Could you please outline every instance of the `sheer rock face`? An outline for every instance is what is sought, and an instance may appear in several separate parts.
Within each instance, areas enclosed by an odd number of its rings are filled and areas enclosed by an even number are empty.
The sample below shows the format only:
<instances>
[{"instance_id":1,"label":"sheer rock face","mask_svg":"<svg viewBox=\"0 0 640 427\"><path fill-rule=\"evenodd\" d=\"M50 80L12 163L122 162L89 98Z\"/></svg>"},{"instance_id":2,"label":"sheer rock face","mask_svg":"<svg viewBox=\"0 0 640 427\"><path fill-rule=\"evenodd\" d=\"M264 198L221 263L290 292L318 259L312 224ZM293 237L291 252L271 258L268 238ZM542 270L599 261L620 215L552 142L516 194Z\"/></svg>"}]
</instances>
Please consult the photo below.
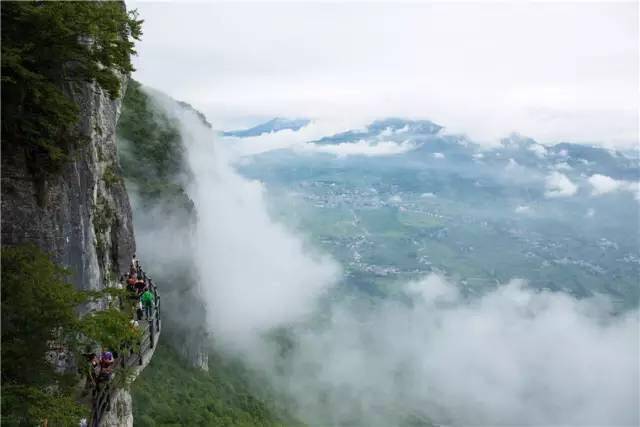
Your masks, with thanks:
<instances>
[{"instance_id":1,"label":"sheer rock face","mask_svg":"<svg viewBox=\"0 0 640 427\"><path fill-rule=\"evenodd\" d=\"M70 280L78 289L95 290L104 288L107 283L116 279L126 269L135 250L135 243L131 208L118 163L116 144L116 124L120 113L121 99L112 99L94 83L77 83L66 86L66 91L77 103L80 109L80 130L88 139L75 153L72 161L67 164L59 174L47 177L44 181L35 179L23 149L3 140L2 147L2 212L1 221L2 245L33 243L51 255L54 261L70 270ZM112 410L101 425L108 426L133 426L131 396L128 390L118 390ZM121 92L125 93L127 78L123 75ZM98 309L101 307L87 307L84 309Z\"/></svg>"},{"instance_id":2,"label":"sheer rock face","mask_svg":"<svg viewBox=\"0 0 640 427\"><path fill-rule=\"evenodd\" d=\"M77 83L65 87L67 91L80 106L80 130L89 139L73 155L74 160L68 163L59 174L48 176L44 181L35 179L31 171L23 148L3 142L2 150L2 245L34 243L50 254L56 262L71 270L71 281L79 289L100 289L119 272L124 271L135 248L131 210L126 190L120 174L116 149L115 128L120 111L121 99L112 100L97 84ZM127 78L122 77L123 94Z\"/></svg>"},{"instance_id":3,"label":"sheer rock face","mask_svg":"<svg viewBox=\"0 0 640 427\"><path fill-rule=\"evenodd\" d=\"M203 331L187 331L182 331L183 335L182 341L183 345L178 349L185 360L189 362L191 366L205 371L209 371L208 362L208 344L209 342L207 333Z\"/></svg>"},{"instance_id":4,"label":"sheer rock face","mask_svg":"<svg viewBox=\"0 0 640 427\"><path fill-rule=\"evenodd\" d=\"M208 360L208 353L201 349L194 355L197 356L191 359L192 366L196 367L205 371L209 371Z\"/></svg>"},{"instance_id":5,"label":"sheer rock face","mask_svg":"<svg viewBox=\"0 0 640 427\"><path fill-rule=\"evenodd\" d=\"M119 389L114 395L111 404L111 411L106 412L100 423L100 427L133 427L133 421L132 398L129 390Z\"/></svg>"}]
</instances>

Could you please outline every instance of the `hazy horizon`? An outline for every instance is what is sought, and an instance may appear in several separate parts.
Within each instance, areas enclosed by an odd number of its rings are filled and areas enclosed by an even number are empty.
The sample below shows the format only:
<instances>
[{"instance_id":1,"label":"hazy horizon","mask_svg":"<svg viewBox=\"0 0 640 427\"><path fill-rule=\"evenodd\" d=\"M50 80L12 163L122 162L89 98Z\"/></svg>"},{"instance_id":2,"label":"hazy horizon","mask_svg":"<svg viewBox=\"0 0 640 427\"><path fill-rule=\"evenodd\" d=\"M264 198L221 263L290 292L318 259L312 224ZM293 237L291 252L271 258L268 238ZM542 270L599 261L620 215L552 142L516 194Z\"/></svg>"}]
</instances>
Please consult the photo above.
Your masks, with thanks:
<instances>
[{"instance_id":1,"label":"hazy horizon","mask_svg":"<svg viewBox=\"0 0 640 427\"><path fill-rule=\"evenodd\" d=\"M463 133L478 141L494 141L515 131L545 143L565 141L629 148L638 144L638 6L637 2L608 3L426 3L274 3L164 3L128 2L145 19L144 36L137 49L134 78L189 103L205 113L219 130L249 126L276 116L307 117L355 128L375 118L394 116L434 120L452 132Z\"/></svg>"}]
</instances>

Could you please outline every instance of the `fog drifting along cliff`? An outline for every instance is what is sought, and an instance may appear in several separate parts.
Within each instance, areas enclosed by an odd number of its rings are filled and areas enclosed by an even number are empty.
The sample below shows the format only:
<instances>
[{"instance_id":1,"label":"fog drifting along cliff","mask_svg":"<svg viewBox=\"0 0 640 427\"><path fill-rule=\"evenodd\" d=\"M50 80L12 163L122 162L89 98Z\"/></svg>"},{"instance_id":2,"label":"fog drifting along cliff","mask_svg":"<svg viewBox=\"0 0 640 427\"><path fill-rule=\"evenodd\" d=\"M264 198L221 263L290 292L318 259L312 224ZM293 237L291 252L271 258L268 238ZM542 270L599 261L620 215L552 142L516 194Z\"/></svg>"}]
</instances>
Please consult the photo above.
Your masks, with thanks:
<instances>
[{"instance_id":1,"label":"fog drifting along cliff","mask_svg":"<svg viewBox=\"0 0 640 427\"><path fill-rule=\"evenodd\" d=\"M41 180L35 177L24 149L17 144L2 144L2 245L34 243L52 255L54 261L70 269L72 282L78 289L102 289L108 280L124 270L135 248L131 209L117 159L115 128L120 113L121 99L110 99L109 95L95 83L76 83L66 85L65 91L79 106L81 133L89 139L77 150L72 161L67 163L59 174L51 174ZM123 88L128 78L122 77Z\"/></svg>"},{"instance_id":2,"label":"fog drifting along cliff","mask_svg":"<svg viewBox=\"0 0 640 427\"><path fill-rule=\"evenodd\" d=\"M130 80L123 102L122 115L117 127L119 155L123 173L132 201L140 255L162 291L163 305L163 317L166 327L163 334L188 363L203 370L208 370L207 334L205 330L206 312L199 290L194 242L197 231L198 213L186 190L193 175L185 158L184 136L175 118L170 114L172 109L183 111L194 111L202 124L211 127L204 116L187 104L176 101L164 95L141 86L138 82Z\"/></svg>"}]
</instances>

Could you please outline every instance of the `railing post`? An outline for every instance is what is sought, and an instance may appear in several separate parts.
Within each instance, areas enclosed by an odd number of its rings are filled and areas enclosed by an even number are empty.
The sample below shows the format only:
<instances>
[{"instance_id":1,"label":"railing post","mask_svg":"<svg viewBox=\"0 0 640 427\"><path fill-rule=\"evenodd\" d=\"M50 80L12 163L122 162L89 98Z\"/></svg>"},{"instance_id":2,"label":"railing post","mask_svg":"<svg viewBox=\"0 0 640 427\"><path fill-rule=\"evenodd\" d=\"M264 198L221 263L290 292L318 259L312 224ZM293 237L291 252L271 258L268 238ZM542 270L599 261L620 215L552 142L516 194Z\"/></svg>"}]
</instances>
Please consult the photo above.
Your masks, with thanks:
<instances>
[{"instance_id":1,"label":"railing post","mask_svg":"<svg viewBox=\"0 0 640 427\"><path fill-rule=\"evenodd\" d=\"M155 316L157 328L158 331L160 331L160 295L159 297L156 293L156 299Z\"/></svg>"},{"instance_id":2,"label":"railing post","mask_svg":"<svg viewBox=\"0 0 640 427\"><path fill-rule=\"evenodd\" d=\"M155 331L153 318L148 321L149 322L150 340L150 348L154 349Z\"/></svg>"}]
</instances>

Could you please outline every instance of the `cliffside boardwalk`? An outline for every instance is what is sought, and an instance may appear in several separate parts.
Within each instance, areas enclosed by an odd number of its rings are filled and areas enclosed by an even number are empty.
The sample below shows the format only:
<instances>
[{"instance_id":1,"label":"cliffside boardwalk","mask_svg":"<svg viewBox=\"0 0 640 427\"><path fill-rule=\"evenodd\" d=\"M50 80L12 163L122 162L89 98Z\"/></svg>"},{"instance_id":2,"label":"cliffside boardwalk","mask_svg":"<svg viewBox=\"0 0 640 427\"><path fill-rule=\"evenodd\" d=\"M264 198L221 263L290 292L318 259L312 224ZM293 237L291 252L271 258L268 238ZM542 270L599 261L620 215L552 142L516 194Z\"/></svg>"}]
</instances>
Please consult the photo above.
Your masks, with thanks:
<instances>
[{"instance_id":1,"label":"cliffside boardwalk","mask_svg":"<svg viewBox=\"0 0 640 427\"><path fill-rule=\"evenodd\" d=\"M139 329L141 333L136 352L130 347L118 355L115 374L126 372L130 369L134 370L136 376L147 361L148 363L157 344L159 338L161 327L160 304L160 295L158 294L157 287L147 282L154 297L151 315L143 319L139 319ZM92 392L92 401L91 416L88 425L92 427L99 427L106 413L112 410L111 405L114 396L118 389L113 386L113 380L98 382ZM146 276L140 268L140 271L146 281Z\"/></svg>"}]
</instances>

